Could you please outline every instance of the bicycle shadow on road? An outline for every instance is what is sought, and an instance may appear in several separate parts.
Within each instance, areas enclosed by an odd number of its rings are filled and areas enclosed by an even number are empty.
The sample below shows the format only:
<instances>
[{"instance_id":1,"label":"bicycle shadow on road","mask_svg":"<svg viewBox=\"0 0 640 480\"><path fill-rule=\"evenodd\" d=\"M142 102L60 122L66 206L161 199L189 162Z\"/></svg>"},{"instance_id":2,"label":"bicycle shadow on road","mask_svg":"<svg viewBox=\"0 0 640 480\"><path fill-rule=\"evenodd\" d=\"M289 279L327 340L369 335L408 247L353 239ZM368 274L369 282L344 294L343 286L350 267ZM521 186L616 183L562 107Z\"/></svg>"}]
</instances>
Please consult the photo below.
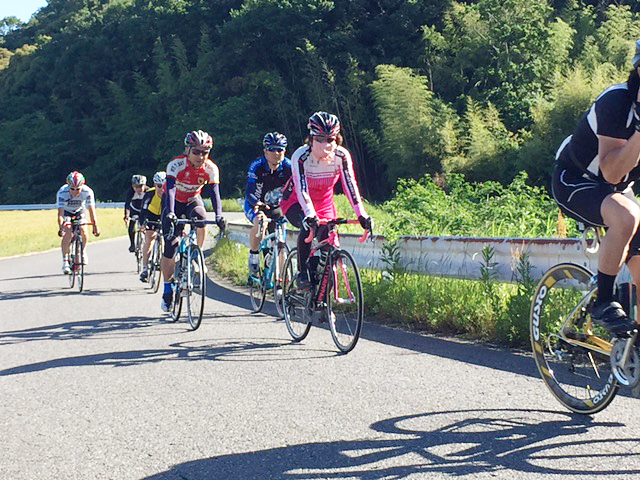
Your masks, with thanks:
<instances>
[{"instance_id":1,"label":"bicycle shadow on road","mask_svg":"<svg viewBox=\"0 0 640 480\"><path fill-rule=\"evenodd\" d=\"M137 350L115 351L72 357L67 357L8 368L0 371L0 377L28 373L38 372L65 367L94 366L128 367L146 364L173 361L212 361L225 359L231 357L247 361L255 360L248 355L253 354L256 359L259 352L273 352L275 348L289 346L289 342L277 340L263 341L255 341L244 339L224 339L212 341L189 341L172 344L166 348Z\"/></svg>"},{"instance_id":2,"label":"bicycle shadow on road","mask_svg":"<svg viewBox=\"0 0 640 480\"><path fill-rule=\"evenodd\" d=\"M0 346L5 345L24 343L32 341L83 339L107 335L111 338L115 336L130 336L132 331L137 331L142 335L142 331L158 324L157 318L141 317L129 317L125 318L115 318L69 322L55 324L19 330L0 332ZM157 331L152 333L157 336Z\"/></svg>"},{"instance_id":3,"label":"bicycle shadow on road","mask_svg":"<svg viewBox=\"0 0 640 480\"><path fill-rule=\"evenodd\" d=\"M624 425L617 423L597 422L588 417L541 410L490 409L482 410L444 411L390 418L371 425L373 439L302 444L257 451L226 455L182 463L166 471L145 478L149 480L176 478L203 479L217 478L266 479L356 478L365 479L450 476L456 477L493 476L500 478L515 478L518 473L526 474L557 475L561 478L609 478L640 474L640 457L637 438L620 438L615 431ZM591 440L592 430L606 430L608 438Z\"/></svg>"}]
</instances>

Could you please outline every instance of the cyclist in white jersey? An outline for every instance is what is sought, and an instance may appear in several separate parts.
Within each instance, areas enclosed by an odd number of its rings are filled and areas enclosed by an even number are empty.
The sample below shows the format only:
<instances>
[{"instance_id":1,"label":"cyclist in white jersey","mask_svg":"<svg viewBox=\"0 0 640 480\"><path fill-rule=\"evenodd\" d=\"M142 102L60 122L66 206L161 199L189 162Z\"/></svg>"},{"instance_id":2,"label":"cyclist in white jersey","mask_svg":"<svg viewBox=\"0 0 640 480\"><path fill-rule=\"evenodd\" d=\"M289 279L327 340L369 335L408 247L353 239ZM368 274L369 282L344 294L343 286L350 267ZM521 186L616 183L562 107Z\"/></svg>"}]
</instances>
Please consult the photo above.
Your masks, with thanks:
<instances>
[{"instance_id":1,"label":"cyclist in white jersey","mask_svg":"<svg viewBox=\"0 0 640 480\"><path fill-rule=\"evenodd\" d=\"M61 246L63 261L63 265L62 269L64 274L70 274L69 254L70 246L72 239L72 229L69 221L76 218L86 219L85 211L88 210L93 228L93 236L99 236L100 232L98 227L95 206L94 193L92 189L86 185L84 176L79 171L73 171L67 177L67 183L59 188L57 195L58 219L58 235L62 237ZM87 237L86 226L82 226L82 233L86 249ZM83 263L88 263L87 251L83 251Z\"/></svg>"}]
</instances>

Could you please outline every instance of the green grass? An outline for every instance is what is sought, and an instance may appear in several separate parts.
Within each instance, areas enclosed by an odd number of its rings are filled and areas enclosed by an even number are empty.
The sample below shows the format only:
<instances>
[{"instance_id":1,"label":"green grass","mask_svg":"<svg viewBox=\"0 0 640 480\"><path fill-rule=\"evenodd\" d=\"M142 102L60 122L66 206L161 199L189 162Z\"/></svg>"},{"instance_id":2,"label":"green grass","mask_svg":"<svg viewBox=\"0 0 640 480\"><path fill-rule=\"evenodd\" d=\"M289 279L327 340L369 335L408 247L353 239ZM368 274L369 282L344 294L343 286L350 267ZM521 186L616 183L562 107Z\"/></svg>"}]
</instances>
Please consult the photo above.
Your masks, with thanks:
<instances>
[{"instance_id":1,"label":"green grass","mask_svg":"<svg viewBox=\"0 0 640 480\"><path fill-rule=\"evenodd\" d=\"M49 210L21 211L0 211L0 222L11 228L5 228L0 231L0 257L10 256L47 250L60 247L60 239L57 234L58 230L56 209ZM89 242L126 235L127 231L123 218L123 209L97 209L98 224L101 231L100 237L94 237L90 232Z\"/></svg>"}]
</instances>

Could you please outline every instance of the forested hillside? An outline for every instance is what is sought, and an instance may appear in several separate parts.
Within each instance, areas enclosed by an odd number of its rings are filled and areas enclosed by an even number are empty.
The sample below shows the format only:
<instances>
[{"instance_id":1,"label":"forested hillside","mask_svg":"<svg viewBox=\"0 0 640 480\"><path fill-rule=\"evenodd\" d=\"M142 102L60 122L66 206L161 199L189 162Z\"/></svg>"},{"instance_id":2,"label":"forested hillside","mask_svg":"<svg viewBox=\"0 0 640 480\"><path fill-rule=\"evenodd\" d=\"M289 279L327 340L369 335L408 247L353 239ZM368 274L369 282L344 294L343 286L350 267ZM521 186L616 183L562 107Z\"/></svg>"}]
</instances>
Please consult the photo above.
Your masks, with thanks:
<instances>
[{"instance_id":1,"label":"forested hillside","mask_svg":"<svg viewBox=\"0 0 640 480\"><path fill-rule=\"evenodd\" d=\"M189 129L205 129L214 136L213 157L221 168L223 196L235 195L242 191L247 164L261 152L261 139L266 131L277 130L287 135L293 148L303 142L307 116L320 109L338 114L343 123L347 147L353 152L361 188L369 200L388 200L398 179L462 172L469 181L495 180L507 185L524 169L533 183L546 186L557 144L570 132L580 114L605 85L627 80L636 38L640 38L640 8L637 1L571 0L481 0L471 1L419 0L51 0L26 25L11 17L0 20L0 154L5 168L0 180L0 203L52 202L56 190L70 169L82 170L100 200L122 200L132 173L151 174L182 150L182 138Z\"/></svg>"}]
</instances>

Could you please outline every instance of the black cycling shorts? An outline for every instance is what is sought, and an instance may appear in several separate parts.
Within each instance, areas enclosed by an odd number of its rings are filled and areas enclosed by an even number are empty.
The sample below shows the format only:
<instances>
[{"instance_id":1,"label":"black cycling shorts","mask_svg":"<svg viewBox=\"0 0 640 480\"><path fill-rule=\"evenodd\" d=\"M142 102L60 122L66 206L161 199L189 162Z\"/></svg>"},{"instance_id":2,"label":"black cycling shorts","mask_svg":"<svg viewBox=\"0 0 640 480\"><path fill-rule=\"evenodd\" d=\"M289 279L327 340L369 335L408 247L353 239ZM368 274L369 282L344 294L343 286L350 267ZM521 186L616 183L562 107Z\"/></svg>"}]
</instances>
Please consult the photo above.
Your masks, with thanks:
<instances>
[{"instance_id":1,"label":"black cycling shorts","mask_svg":"<svg viewBox=\"0 0 640 480\"><path fill-rule=\"evenodd\" d=\"M635 195L630 187L620 192L612 185L594 178L565 166L557 165L554 171L552 179L552 195L563 213L587 226L598 226L607 228L601 214L601 206L606 197L614 193L620 193L636 201ZM630 244L627 260L633 256L640 255L640 228L635 234Z\"/></svg>"},{"instance_id":2,"label":"black cycling shorts","mask_svg":"<svg viewBox=\"0 0 640 480\"><path fill-rule=\"evenodd\" d=\"M195 218L204 221L206 220L206 210L201 196L196 196L188 203L175 202L175 215L179 218L186 218L190 219ZM174 237L170 240L165 241L165 246L163 256L170 259L174 257L184 226L185 225L176 225L174 232ZM170 223L166 217L167 211L163 209L162 220L163 234L167 235L170 230ZM199 227L205 224L195 224Z\"/></svg>"}]
</instances>

